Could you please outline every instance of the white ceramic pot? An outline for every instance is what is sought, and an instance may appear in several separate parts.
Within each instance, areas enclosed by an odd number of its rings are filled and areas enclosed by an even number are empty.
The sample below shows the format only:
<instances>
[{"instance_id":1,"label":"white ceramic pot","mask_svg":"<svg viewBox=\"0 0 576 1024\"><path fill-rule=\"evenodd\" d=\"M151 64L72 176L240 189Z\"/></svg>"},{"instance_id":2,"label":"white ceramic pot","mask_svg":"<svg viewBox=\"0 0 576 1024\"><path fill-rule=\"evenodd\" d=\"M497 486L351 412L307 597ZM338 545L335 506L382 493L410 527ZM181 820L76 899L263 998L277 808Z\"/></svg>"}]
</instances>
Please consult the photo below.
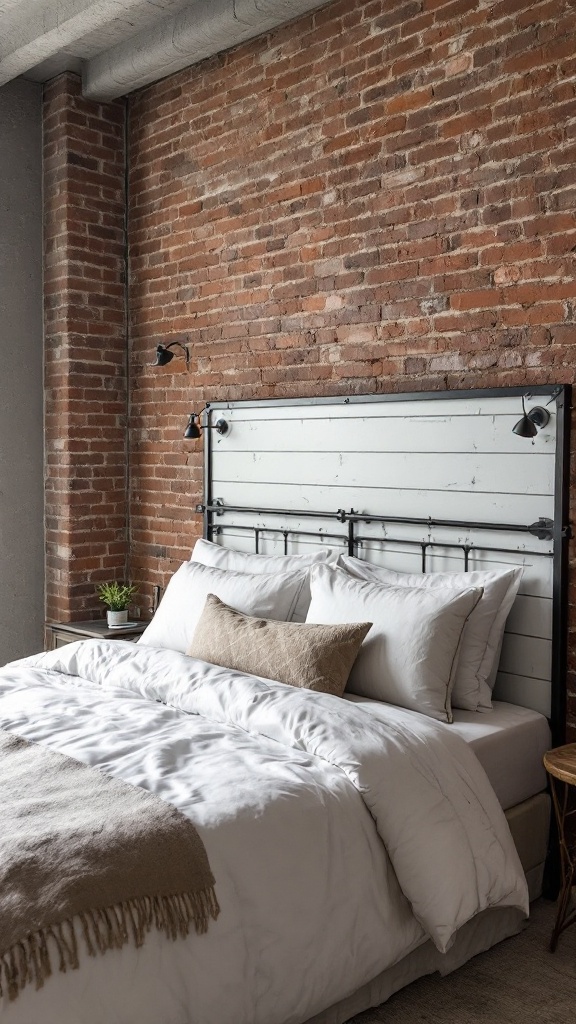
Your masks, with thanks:
<instances>
[{"instance_id":1,"label":"white ceramic pot","mask_svg":"<svg viewBox=\"0 0 576 1024\"><path fill-rule=\"evenodd\" d=\"M128 622L128 610L126 609L121 611L115 611L107 610L107 623L108 627L117 626L124 624Z\"/></svg>"}]
</instances>

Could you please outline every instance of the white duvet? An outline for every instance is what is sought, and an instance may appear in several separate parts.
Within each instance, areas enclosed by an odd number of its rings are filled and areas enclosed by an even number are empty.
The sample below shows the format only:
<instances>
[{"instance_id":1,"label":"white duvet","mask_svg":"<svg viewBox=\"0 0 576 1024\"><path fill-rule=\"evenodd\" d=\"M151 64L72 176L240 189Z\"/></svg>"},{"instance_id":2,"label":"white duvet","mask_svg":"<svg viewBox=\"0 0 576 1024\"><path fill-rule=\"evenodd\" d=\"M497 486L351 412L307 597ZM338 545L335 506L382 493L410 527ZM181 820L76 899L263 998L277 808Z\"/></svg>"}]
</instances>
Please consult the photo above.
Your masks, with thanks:
<instances>
[{"instance_id":1,"label":"white duvet","mask_svg":"<svg viewBox=\"0 0 576 1024\"><path fill-rule=\"evenodd\" d=\"M139 951L129 947L95 958L83 957L80 970L51 977L42 990L26 989L14 1003L1 1003L0 1019L7 1024L299 1024L349 994L429 938L443 952L466 921L487 907L511 905L527 912L526 884L503 814L477 759L461 739L433 721L391 707L384 723L350 702L217 668L170 651L92 639L10 665L0 672L0 727L44 744L155 793L175 805L195 822L203 838L215 878L221 914L206 934L171 943L154 932Z\"/></svg>"}]
</instances>

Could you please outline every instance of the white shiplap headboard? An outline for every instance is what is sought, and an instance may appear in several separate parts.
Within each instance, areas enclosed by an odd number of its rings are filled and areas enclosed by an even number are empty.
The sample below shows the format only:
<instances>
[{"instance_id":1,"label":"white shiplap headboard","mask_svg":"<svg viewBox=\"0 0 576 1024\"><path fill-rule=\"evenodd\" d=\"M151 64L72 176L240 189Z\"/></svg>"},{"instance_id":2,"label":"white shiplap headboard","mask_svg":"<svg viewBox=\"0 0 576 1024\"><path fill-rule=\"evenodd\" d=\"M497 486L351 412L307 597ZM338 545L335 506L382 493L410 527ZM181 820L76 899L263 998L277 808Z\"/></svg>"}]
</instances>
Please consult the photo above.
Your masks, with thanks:
<instances>
[{"instance_id":1,"label":"white shiplap headboard","mask_svg":"<svg viewBox=\"0 0 576 1024\"><path fill-rule=\"evenodd\" d=\"M551 718L556 739L562 739L565 700L567 493L569 387L546 386L530 389L506 389L276 401L216 403L208 407L204 419L210 426L223 417L230 428L223 436L214 429L204 430L205 458L204 535L231 547L272 552L301 552L322 540L377 564L405 572L477 569L523 565L521 588L507 624L495 696L538 710ZM551 420L533 439L520 437L511 430L522 414L522 395L528 410L538 405L547 408ZM535 534L525 529L543 520L549 524ZM387 521L365 521L375 515Z\"/></svg>"}]
</instances>

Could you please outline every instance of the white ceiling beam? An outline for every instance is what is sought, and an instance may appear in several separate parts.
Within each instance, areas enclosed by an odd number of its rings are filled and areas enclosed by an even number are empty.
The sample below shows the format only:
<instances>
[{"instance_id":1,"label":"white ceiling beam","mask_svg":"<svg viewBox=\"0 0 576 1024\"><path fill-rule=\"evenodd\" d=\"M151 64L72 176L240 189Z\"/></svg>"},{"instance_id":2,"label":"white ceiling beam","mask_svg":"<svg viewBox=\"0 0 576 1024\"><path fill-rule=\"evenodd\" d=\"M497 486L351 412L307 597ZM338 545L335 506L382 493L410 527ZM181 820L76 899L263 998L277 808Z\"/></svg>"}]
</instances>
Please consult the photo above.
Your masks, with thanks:
<instances>
[{"instance_id":1,"label":"white ceiling beam","mask_svg":"<svg viewBox=\"0 0 576 1024\"><path fill-rule=\"evenodd\" d=\"M114 46L86 62L83 71L83 91L88 98L101 101L109 101L262 34L301 15L326 4L326 0L198 0L180 13L161 22Z\"/></svg>"},{"instance_id":2,"label":"white ceiling beam","mask_svg":"<svg viewBox=\"0 0 576 1024\"><path fill-rule=\"evenodd\" d=\"M15 6L7 18L0 39L0 86L56 54L65 47L72 46L89 33L102 28L115 19L127 17L131 8L142 7L142 0L47 0L36 4L25 3Z\"/></svg>"}]
</instances>

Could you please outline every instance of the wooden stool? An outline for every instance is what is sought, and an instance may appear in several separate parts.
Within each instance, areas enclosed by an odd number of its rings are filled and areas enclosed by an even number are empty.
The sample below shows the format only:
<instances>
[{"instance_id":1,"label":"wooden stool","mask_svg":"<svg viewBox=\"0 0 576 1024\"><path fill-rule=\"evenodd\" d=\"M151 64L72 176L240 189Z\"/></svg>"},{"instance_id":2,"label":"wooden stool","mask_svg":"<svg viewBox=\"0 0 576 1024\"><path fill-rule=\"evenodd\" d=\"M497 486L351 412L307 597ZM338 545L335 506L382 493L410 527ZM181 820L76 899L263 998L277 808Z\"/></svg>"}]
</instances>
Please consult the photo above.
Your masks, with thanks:
<instances>
[{"instance_id":1,"label":"wooden stool","mask_svg":"<svg viewBox=\"0 0 576 1024\"><path fill-rule=\"evenodd\" d=\"M561 882L556 919L550 942L551 952L555 951L561 932L576 921L576 909L570 913L570 899L576 873L576 832L570 836L570 819L576 815L576 762L576 743L571 743L548 751L543 758L544 765L549 775L557 826L560 852Z\"/></svg>"}]
</instances>

